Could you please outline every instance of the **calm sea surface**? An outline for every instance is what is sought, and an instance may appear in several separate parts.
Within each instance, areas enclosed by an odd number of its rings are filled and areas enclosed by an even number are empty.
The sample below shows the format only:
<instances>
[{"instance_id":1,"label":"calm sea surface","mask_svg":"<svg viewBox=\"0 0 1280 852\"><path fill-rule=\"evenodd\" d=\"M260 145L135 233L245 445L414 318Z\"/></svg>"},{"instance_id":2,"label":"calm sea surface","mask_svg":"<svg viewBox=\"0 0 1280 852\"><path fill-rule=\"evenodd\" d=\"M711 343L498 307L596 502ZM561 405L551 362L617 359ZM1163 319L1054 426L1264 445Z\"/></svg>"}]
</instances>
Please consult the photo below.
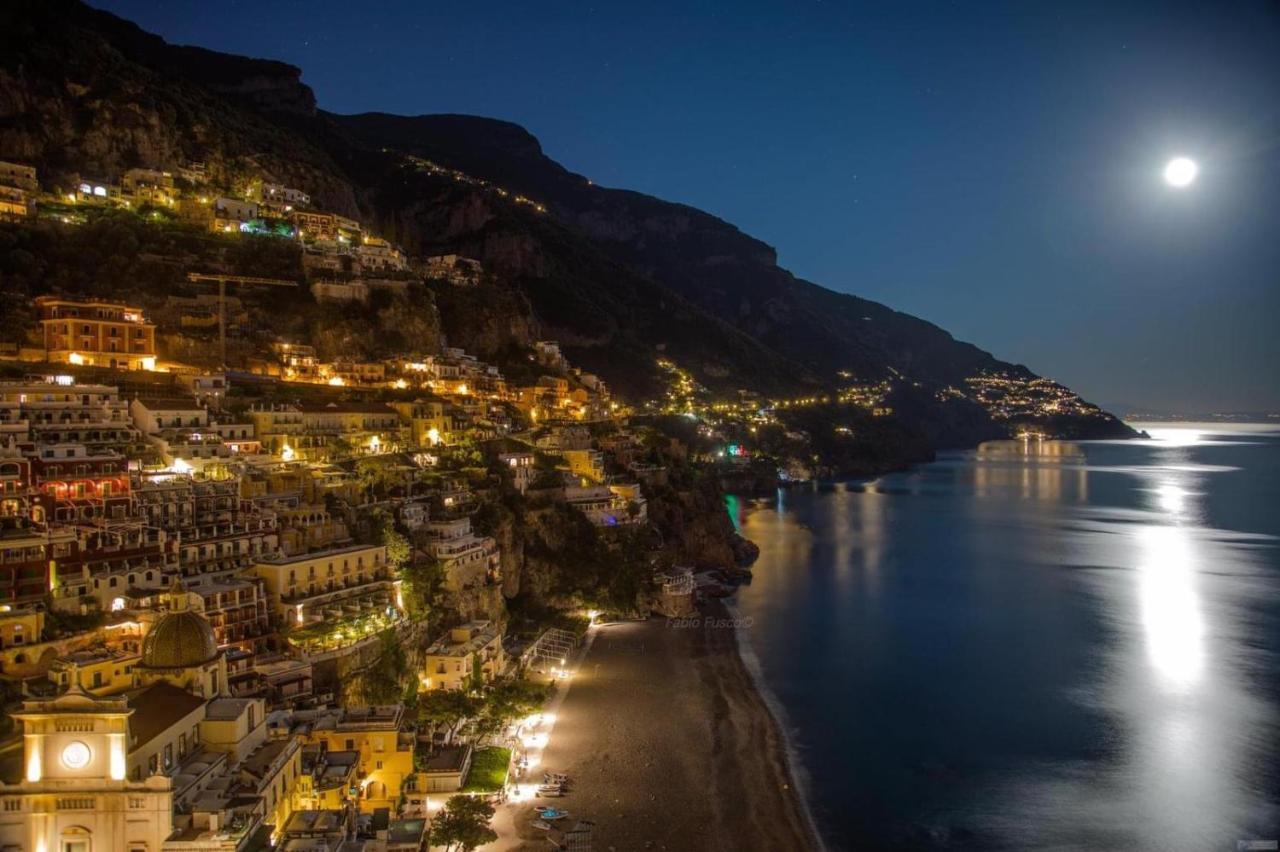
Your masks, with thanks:
<instances>
[{"instance_id":1,"label":"calm sea surface","mask_svg":"<svg viewBox=\"0 0 1280 852\"><path fill-rule=\"evenodd\" d=\"M820 827L833 848L1236 850L1238 840L1280 838L1280 430L1257 427L1154 427L1149 442L999 442L873 482L786 492L767 500L730 499L730 510L744 534L762 547L753 583L738 594L737 611L752 622L743 632L793 737Z\"/></svg>"}]
</instances>

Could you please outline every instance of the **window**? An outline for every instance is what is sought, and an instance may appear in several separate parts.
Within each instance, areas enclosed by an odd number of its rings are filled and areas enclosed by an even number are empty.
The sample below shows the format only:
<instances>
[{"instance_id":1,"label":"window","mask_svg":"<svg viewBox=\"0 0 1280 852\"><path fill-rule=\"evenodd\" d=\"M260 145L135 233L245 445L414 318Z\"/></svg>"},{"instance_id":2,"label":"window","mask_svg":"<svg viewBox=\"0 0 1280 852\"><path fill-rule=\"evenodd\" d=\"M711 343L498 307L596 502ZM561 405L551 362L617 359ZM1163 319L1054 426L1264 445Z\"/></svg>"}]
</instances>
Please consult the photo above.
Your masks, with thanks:
<instances>
[{"instance_id":1,"label":"window","mask_svg":"<svg viewBox=\"0 0 1280 852\"><path fill-rule=\"evenodd\" d=\"M171 743L164 746L164 767L167 769L171 767L173 763L173 747Z\"/></svg>"}]
</instances>

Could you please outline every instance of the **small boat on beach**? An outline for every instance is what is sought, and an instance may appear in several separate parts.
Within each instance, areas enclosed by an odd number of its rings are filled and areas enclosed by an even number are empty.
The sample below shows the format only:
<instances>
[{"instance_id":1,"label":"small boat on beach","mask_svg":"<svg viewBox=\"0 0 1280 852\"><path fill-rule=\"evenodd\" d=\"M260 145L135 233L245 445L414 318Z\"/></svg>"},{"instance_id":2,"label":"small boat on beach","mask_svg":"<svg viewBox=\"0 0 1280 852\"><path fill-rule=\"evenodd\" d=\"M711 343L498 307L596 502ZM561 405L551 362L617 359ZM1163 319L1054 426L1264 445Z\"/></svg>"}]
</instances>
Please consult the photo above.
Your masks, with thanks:
<instances>
[{"instance_id":1,"label":"small boat on beach","mask_svg":"<svg viewBox=\"0 0 1280 852\"><path fill-rule=\"evenodd\" d=\"M536 808L539 813L540 818L547 821L553 821L566 818L570 816L570 812L559 809L553 806L545 806Z\"/></svg>"}]
</instances>

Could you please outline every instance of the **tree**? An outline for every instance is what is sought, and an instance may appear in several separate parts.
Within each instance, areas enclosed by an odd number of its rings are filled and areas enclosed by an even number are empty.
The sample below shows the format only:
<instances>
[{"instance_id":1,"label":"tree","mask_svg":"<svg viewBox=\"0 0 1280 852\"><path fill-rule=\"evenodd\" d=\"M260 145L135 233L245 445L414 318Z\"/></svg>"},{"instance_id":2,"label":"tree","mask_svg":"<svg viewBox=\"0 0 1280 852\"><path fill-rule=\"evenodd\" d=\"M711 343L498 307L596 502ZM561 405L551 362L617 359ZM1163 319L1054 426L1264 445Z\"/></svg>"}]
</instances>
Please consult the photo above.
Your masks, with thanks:
<instances>
[{"instance_id":1,"label":"tree","mask_svg":"<svg viewBox=\"0 0 1280 852\"><path fill-rule=\"evenodd\" d=\"M441 846L447 851L468 852L497 839L497 834L488 825L496 809L483 798L464 795L456 795L449 799L444 809L433 819L428 839L432 846Z\"/></svg>"},{"instance_id":2,"label":"tree","mask_svg":"<svg viewBox=\"0 0 1280 852\"><path fill-rule=\"evenodd\" d=\"M474 716L479 712L481 702L460 690L449 690L437 689L425 691L418 696L419 721L431 722L435 726L445 728L450 738L465 720Z\"/></svg>"},{"instance_id":3,"label":"tree","mask_svg":"<svg viewBox=\"0 0 1280 852\"><path fill-rule=\"evenodd\" d=\"M483 697L476 721L476 733L480 740L493 736L514 720L527 716L541 708L548 696L549 688L530 680L502 680L494 684Z\"/></svg>"},{"instance_id":4,"label":"tree","mask_svg":"<svg viewBox=\"0 0 1280 852\"><path fill-rule=\"evenodd\" d=\"M444 578L443 568L438 560L425 554L421 554L401 567L402 593L406 610L411 620L418 621L426 619L429 615L432 603Z\"/></svg>"},{"instance_id":5,"label":"tree","mask_svg":"<svg viewBox=\"0 0 1280 852\"><path fill-rule=\"evenodd\" d=\"M407 538L398 531L393 520L390 515L386 515L379 530L375 534L378 542L386 547L388 562L393 571L400 569L407 563L411 554L411 549Z\"/></svg>"},{"instance_id":6,"label":"tree","mask_svg":"<svg viewBox=\"0 0 1280 852\"><path fill-rule=\"evenodd\" d=\"M394 468L383 459L375 458L361 458L356 462L355 473L362 492L367 496L383 499L391 494L396 489L401 488L405 485L404 477Z\"/></svg>"},{"instance_id":7,"label":"tree","mask_svg":"<svg viewBox=\"0 0 1280 852\"><path fill-rule=\"evenodd\" d=\"M406 654L394 627L383 631L380 637L380 652L375 664L363 673L364 700L372 704L389 704L401 700L404 690L403 684L408 672L408 662Z\"/></svg>"},{"instance_id":8,"label":"tree","mask_svg":"<svg viewBox=\"0 0 1280 852\"><path fill-rule=\"evenodd\" d=\"M327 446L331 460L340 460L348 458L354 454L354 449L351 443L343 437L339 436L330 439Z\"/></svg>"}]
</instances>

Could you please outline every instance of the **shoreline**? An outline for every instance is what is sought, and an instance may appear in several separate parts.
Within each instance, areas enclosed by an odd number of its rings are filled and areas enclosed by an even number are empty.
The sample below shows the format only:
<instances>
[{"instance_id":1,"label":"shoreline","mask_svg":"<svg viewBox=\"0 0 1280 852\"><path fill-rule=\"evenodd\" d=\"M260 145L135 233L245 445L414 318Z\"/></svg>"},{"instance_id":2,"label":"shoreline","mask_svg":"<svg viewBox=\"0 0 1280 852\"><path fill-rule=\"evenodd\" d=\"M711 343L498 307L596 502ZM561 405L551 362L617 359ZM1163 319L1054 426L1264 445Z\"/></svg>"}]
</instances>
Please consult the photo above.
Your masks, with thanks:
<instances>
[{"instance_id":1,"label":"shoreline","mask_svg":"<svg viewBox=\"0 0 1280 852\"><path fill-rule=\"evenodd\" d=\"M735 603L729 603L736 598L729 598L722 604L736 624L735 635L739 660L751 681L759 700L771 717L785 756L785 772L790 781L796 802L804 818L813 848L822 852L826 852L827 846L814 812L814 803L811 797L812 779L801 758L791 733L785 708L765 680L761 665L742 624L742 618Z\"/></svg>"},{"instance_id":2,"label":"shoreline","mask_svg":"<svg viewBox=\"0 0 1280 852\"><path fill-rule=\"evenodd\" d=\"M513 803L502 818L512 831L491 848L541 850L548 848L546 834L532 827L535 805L553 804L594 823L594 848L674 850L823 849L792 766L788 739L743 659L731 612L715 601L693 620L651 618L644 621L607 623L596 628L590 649L581 658L555 713L555 724L535 771L566 771L574 781L566 797Z\"/></svg>"}]
</instances>

